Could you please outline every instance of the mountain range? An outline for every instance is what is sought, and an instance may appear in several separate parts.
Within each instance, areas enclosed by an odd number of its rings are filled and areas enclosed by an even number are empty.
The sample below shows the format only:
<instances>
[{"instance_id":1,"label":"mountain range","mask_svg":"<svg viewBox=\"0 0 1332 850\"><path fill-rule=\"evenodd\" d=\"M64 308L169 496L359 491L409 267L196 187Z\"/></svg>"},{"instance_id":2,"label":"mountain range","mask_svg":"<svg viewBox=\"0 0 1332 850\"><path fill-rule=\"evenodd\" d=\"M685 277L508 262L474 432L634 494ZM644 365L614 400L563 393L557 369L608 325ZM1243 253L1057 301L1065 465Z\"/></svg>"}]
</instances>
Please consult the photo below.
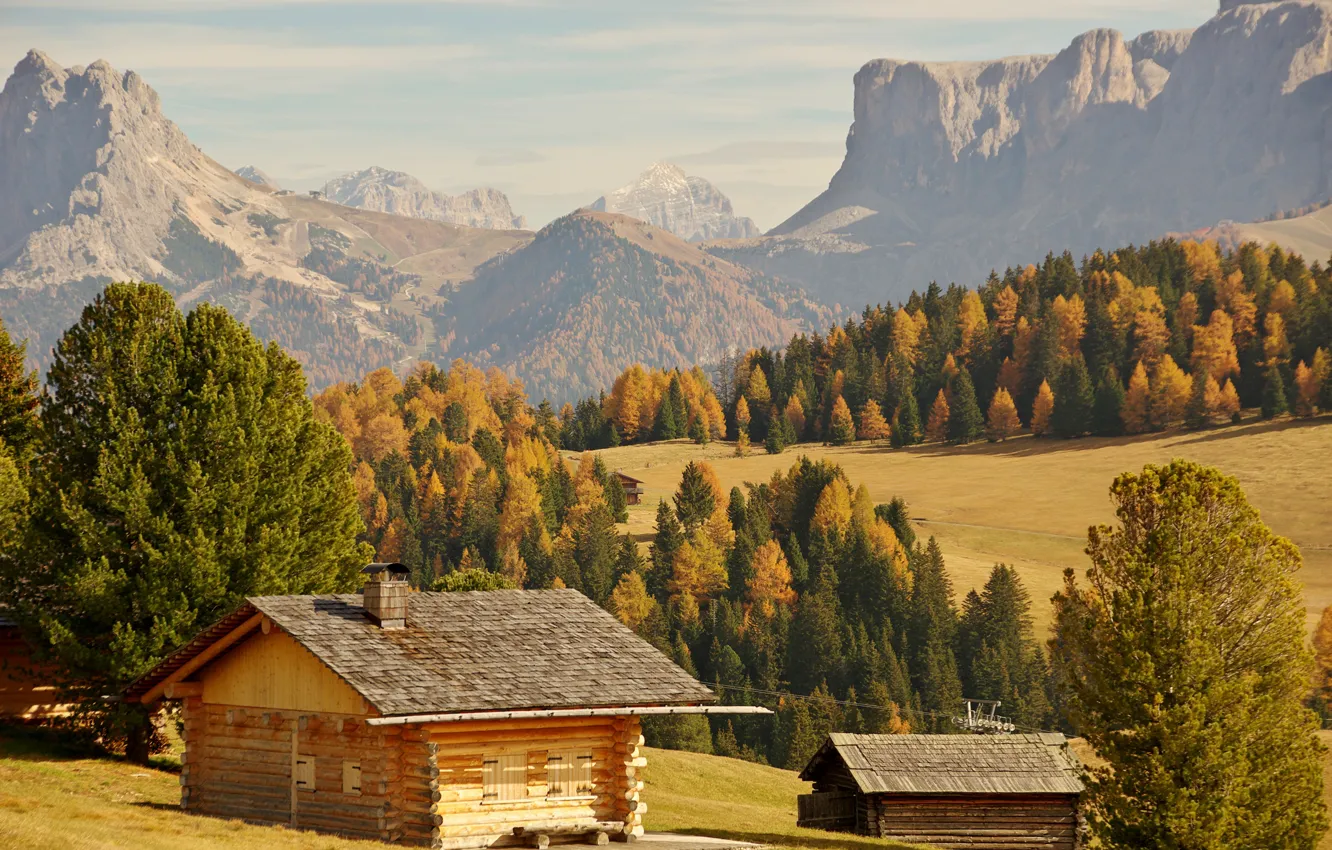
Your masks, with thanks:
<instances>
[{"instance_id":1,"label":"mountain range","mask_svg":"<svg viewBox=\"0 0 1332 850\"><path fill-rule=\"evenodd\" d=\"M657 367L713 361L730 347L780 346L797 330L817 330L845 315L843 306L896 301L932 280L979 283L992 268L1036 262L1050 250L1082 253L1176 233L1221 240L1269 239L1318 259L1332 251L1328 153L1332 150L1332 0L1283 0L1260 4L1228 3L1197 31L1149 32L1129 41L1108 29L1087 33L1059 54L967 63L870 62L855 77L854 115L845 160L826 191L772 232L762 236L712 184L665 163L533 235L495 189L444 196L406 174L373 168L331 181L322 194L283 191L253 165L233 173L200 151L162 112L159 98L141 77L101 62L65 69L37 50L22 58L0 95L0 315L39 367L85 303L111 280L142 279L166 285L183 307L204 299L222 304L302 360L314 388L420 358L466 357L512 370L537 395L563 400L601 390L627 362Z\"/></svg>"},{"instance_id":2,"label":"mountain range","mask_svg":"<svg viewBox=\"0 0 1332 850\"><path fill-rule=\"evenodd\" d=\"M680 167L660 161L654 164L634 181L596 200L591 206L592 210L624 214L669 231L688 241L758 237L761 233L752 220L735 214L730 200L708 181L700 177L687 175Z\"/></svg>"},{"instance_id":3,"label":"mountain range","mask_svg":"<svg viewBox=\"0 0 1332 850\"><path fill-rule=\"evenodd\" d=\"M1229 3L1197 30L1148 32L1129 41L1113 30L1088 31L1059 53L976 62L935 63L884 59L866 63L854 77L854 114L845 159L826 191L765 237L711 248L720 256L802 284L817 298L834 293L846 304L898 299L928 280L978 282L993 268L1034 262L1051 250L1081 253L1209 226L1221 220L1248 221L1327 199L1332 149L1332 1L1282 0L1258 4Z\"/></svg>"},{"instance_id":4,"label":"mountain range","mask_svg":"<svg viewBox=\"0 0 1332 850\"><path fill-rule=\"evenodd\" d=\"M330 200L343 205L403 216L426 219L478 228L522 230L527 226L524 217L514 214L508 198L501 192L492 188L479 188L455 196L433 191L416 178L408 174L373 166L362 171L344 175L326 183L322 193Z\"/></svg>"}]
</instances>

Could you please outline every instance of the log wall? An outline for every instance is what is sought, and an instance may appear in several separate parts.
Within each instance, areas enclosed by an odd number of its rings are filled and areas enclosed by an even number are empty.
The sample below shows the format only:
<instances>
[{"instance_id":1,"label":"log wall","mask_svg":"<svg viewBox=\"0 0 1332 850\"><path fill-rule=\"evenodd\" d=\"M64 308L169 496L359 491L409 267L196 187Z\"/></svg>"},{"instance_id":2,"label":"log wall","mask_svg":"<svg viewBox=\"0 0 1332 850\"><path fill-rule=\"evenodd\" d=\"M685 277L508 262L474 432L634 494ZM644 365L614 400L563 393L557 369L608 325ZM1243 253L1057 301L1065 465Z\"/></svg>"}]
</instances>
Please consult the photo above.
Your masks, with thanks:
<instances>
[{"instance_id":1,"label":"log wall","mask_svg":"<svg viewBox=\"0 0 1332 850\"><path fill-rule=\"evenodd\" d=\"M182 808L196 813L331 832L352 837L430 845L435 837L431 796L437 788L431 746L400 727L370 727L364 717L271 710L206 703L200 695L183 700L186 751L182 757ZM344 792L344 762L358 762L360 767L360 794ZM313 790L298 789L296 761L313 759Z\"/></svg>"},{"instance_id":2,"label":"log wall","mask_svg":"<svg viewBox=\"0 0 1332 850\"><path fill-rule=\"evenodd\" d=\"M59 701L57 687L52 683L56 677L56 668L50 665L40 665L33 662L30 648L17 628L0 625L0 716L28 720L37 720L68 715L72 707Z\"/></svg>"},{"instance_id":3,"label":"log wall","mask_svg":"<svg viewBox=\"0 0 1332 850\"><path fill-rule=\"evenodd\" d=\"M641 770L647 763L640 751L643 741L637 717L539 719L435 724L422 728L434 749L439 773L440 801L434 809L439 819L439 845L447 850L511 845L525 843L513 830L547 831L556 836L577 837L582 830L615 830L617 838L643 835L642 817L647 809L640 797L642 787ZM593 793L579 798L549 798L547 755L551 750L582 749L593 755ZM483 801L483 762L486 757L518 754L526 755L526 800L501 802Z\"/></svg>"},{"instance_id":4,"label":"log wall","mask_svg":"<svg viewBox=\"0 0 1332 850\"><path fill-rule=\"evenodd\" d=\"M947 850L1074 850L1078 845L1077 797L1056 795L936 797L873 795L871 799L872 834L903 842L930 845Z\"/></svg>"}]
</instances>

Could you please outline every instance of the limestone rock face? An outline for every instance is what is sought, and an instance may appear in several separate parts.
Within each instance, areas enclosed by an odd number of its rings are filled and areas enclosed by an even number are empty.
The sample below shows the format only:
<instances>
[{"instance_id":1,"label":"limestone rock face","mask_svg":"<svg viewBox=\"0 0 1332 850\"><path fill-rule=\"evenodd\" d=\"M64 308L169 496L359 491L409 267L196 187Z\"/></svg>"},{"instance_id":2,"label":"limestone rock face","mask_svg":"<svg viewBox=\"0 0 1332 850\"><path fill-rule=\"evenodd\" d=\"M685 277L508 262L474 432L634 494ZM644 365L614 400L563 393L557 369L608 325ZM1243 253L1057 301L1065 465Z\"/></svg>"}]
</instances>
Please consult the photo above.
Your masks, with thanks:
<instances>
[{"instance_id":1,"label":"limestone rock face","mask_svg":"<svg viewBox=\"0 0 1332 850\"><path fill-rule=\"evenodd\" d=\"M334 179L325 185L323 192L329 200L348 206L416 218L420 218L473 227L505 230L526 228L525 218L514 214L507 196L494 188L479 188L453 197L432 190L410 174L373 167Z\"/></svg>"},{"instance_id":2,"label":"limestone rock face","mask_svg":"<svg viewBox=\"0 0 1332 850\"><path fill-rule=\"evenodd\" d=\"M759 235L759 230L751 219L734 215L731 201L704 178L688 175L677 166L666 163L656 163L638 177L635 181L600 198L591 205L592 210L627 215L671 232L688 241L719 239L751 238Z\"/></svg>"},{"instance_id":3,"label":"limestone rock face","mask_svg":"<svg viewBox=\"0 0 1332 850\"><path fill-rule=\"evenodd\" d=\"M0 286L32 287L89 277L149 276L161 270L157 260L176 209L193 195L224 196L245 185L205 156L161 113L158 95L134 72L120 73L101 60L89 66L64 69L35 49L19 62L0 95L0 217Z\"/></svg>"},{"instance_id":4,"label":"limestone rock face","mask_svg":"<svg viewBox=\"0 0 1332 850\"><path fill-rule=\"evenodd\" d=\"M235 170L237 175L253 183L271 188L276 190L281 188L277 182L267 174L255 166L251 165L247 165Z\"/></svg>"},{"instance_id":5,"label":"limestone rock face","mask_svg":"<svg viewBox=\"0 0 1332 850\"><path fill-rule=\"evenodd\" d=\"M1230 220L1249 221L1321 200L1332 190L1332 0L1284 0L1257 4L1227 4L1197 31L1146 33L1130 41L1110 29L1085 33L1057 55L1009 58L990 62L942 63L878 60L866 64L855 77L854 116L844 162L825 192L764 239L713 248L720 255L803 283L813 296L853 303L899 298L933 280L979 283L991 269L1040 261L1048 251L1072 250L1074 256Z\"/></svg>"}]
</instances>

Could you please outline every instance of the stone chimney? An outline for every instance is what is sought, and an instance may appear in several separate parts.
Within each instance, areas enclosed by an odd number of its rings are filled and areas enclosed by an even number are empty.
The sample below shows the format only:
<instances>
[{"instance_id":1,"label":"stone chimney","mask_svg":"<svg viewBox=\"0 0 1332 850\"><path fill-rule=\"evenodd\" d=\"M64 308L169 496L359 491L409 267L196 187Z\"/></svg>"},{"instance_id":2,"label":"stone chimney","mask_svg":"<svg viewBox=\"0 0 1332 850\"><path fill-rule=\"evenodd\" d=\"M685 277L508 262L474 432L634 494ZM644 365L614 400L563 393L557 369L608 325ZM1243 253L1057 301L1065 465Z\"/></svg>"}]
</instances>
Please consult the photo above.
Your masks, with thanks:
<instances>
[{"instance_id":1,"label":"stone chimney","mask_svg":"<svg viewBox=\"0 0 1332 850\"><path fill-rule=\"evenodd\" d=\"M405 627L409 597L411 590L408 580L409 568L400 563L372 563L361 570L366 577L363 603L367 616L383 629L400 629Z\"/></svg>"}]
</instances>

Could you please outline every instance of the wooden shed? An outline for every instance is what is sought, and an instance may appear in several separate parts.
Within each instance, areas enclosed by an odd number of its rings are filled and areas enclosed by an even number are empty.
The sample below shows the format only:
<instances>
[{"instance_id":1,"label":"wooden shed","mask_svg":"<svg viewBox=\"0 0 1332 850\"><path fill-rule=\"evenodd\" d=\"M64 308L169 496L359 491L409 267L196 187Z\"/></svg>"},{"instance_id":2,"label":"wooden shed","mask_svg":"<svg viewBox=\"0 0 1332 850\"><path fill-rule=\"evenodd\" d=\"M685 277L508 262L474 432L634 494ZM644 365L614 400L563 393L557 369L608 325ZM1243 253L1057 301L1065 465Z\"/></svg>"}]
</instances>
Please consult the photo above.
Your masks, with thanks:
<instances>
[{"instance_id":1,"label":"wooden shed","mask_svg":"<svg viewBox=\"0 0 1332 850\"><path fill-rule=\"evenodd\" d=\"M625 494L627 505L639 505L643 494L642 481L617 470L615 474L621 485Z\"/></svg>"},{"instance_id":2,"label":"wooden shed","mask_svg":"<svg viewBox=\"0 0 1332 850\"><path fill-rule=\"evenodd\" d=\"M1072 850L1080 846L1079 800L1083 789L1080 764L1062 734L971 735L861 735L833 733L801 773L801 778L814 784L814 792L798 798L799 826L878 836L904 842L972 850Z\"/></svg>"},{"instance_id":3,"label":"wooden shed","mask_svg":"<svg viewBox=\"0 0 1332 850\"><path fill-rule=\"evenodd\" d=\"M182 807L189 811L439 848L476 848L497 845L543 846L557 840L632 840L643 831L640 716L653 714L762 712L758 709L715 706L710 691L592 602L574 590L412 593L397 565L378 565L363 595L255 597L195 638L127 690L127 697L151 706L163 698L183 701L185 751L182 770Z\"/></svg>"}]
</instances>

